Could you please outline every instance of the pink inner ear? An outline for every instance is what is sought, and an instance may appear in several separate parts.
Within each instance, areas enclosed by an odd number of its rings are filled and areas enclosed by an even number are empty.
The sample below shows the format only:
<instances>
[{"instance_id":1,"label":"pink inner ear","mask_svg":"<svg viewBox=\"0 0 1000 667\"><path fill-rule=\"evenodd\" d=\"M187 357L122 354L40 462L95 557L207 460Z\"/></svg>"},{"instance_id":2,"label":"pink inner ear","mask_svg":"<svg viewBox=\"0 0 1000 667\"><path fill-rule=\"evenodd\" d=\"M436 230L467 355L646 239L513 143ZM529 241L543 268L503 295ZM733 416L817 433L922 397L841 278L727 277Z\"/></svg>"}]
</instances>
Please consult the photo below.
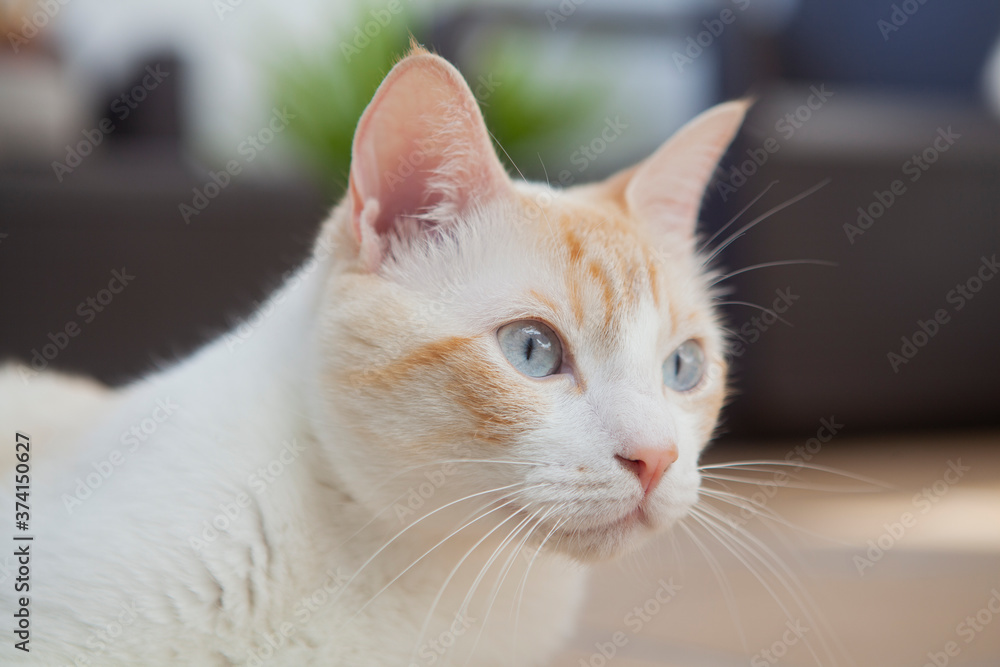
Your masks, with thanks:
<instances>
[{"instance_id":1,"label":"pink inner ear","mask_svg":"<svg viewBox=\"0 0 1000 667\"><path fill-rule=\"evenodd\" d=\"M419 75L412 75L399 81L380 98L376 97L359 124L355 140L351 174L352 191L359 197L359 203L374 199L379 205L379 216L373 221L376 234L384 235L398 216L407 214L414 215L433 205L434 193L430 191L428 181L441 166L441 151L433 138L438 132L434 126L434 108L414 88Z\"/></svg>"},{"instance_id":2,"label":"pink inner ear","mask_svg":"<svg viewBox=\"0 0 1000 667\"><path fill-rule=\"evenodd\" d=\"M407 57L395 66L383 82L359 122L353 145L350 187L354 230L370 269L378 266L383 250L382 238L396 229L402 220L421 217L429 224L445 224L474 202L493 197L509 186L509 181L495 154L475 99L459 73L441 58L424 52Z\"/></svg>"},{"instance_id":3,"label":"pink inner ear","mask_svg":"<svg viewBox=\"0 0 1000 667\"><path fill-rule=\"evenodd\" d=\"M704 191L718 162L731 142L743 121L750 102L742 100L719 105L703 113L683 127L638 168L625 188L626 200L631 210L639 217L652 223L661 231L689 237L693 235Z\"/></svg>"}]
</instances>

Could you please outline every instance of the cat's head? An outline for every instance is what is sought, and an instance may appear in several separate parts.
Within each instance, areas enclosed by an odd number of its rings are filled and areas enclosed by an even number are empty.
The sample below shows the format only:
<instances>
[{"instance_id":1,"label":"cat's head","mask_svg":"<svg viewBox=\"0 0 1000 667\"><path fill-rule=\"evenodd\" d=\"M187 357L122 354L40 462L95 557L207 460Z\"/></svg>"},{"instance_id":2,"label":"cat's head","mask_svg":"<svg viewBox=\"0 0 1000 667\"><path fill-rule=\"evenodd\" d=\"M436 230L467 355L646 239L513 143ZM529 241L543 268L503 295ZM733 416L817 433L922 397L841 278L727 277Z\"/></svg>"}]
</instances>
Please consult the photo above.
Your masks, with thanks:
<instances>
[{"instance_id":1,"label":"cat's head","mask_svg":"<svg viewBox=\"0 0 1000 667\"><path fill-rule=\"evenodd\" d=\"M319 423L333 472L348 492L384 517L422 515L453 502L462 515L496 509L468 533L480 534L506 518L511 529L527 516L538 540L551 533L547 545L586 561L621 553L684 516L699 494L698 457L713 431L726 389L723 344L702 262L695 252L695 223L706 182L744 118L746 103L729 103L712 109L688 124L646 161L599 184L556 190L510 178L497 158L474 97L457 71L441 58L418 50L398 63L379 88L356 129L348 194L321 235L338 248L320 324Z\"/></svg>"}]
</instances>

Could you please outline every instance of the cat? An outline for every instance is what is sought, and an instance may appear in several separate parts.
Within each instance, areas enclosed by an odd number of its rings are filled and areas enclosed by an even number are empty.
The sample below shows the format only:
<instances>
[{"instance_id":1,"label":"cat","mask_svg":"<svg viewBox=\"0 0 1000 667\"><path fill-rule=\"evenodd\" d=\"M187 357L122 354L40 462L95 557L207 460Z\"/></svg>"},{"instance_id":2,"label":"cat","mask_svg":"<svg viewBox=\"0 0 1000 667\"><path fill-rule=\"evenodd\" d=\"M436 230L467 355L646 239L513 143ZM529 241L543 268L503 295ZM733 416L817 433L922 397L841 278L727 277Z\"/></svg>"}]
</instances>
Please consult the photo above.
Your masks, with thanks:
<instances>
[{"instance_id":1,"label":"cat","mask_svg":"<svg viewBox=\"0 0 1000 667\"><path fill-rule=\"evenodd\" d=\"M726 392L723 336L712 306L711 281L695 248L695 225L705 185L745 117L748 101L719 104L686 125L645 161L602 182L560 190L511 178L498 160L472 91L449 62L416 46L388 73L356 127L347 193L320 230L311 258L247 321L183 361L107 396L110 407L55 460L44 456L49 443L36 435L30 445L45 475L32 481L29 593L0 587L5 614L30 595L30 653L3 644L4 664L128 665L546 665L572 631L589 564L627 554L683 517L699 497L698 456L713 432ZM58 411L74 401L72 390L43 407L5 382L17 410Z\"/></svg>"}]
</instances>

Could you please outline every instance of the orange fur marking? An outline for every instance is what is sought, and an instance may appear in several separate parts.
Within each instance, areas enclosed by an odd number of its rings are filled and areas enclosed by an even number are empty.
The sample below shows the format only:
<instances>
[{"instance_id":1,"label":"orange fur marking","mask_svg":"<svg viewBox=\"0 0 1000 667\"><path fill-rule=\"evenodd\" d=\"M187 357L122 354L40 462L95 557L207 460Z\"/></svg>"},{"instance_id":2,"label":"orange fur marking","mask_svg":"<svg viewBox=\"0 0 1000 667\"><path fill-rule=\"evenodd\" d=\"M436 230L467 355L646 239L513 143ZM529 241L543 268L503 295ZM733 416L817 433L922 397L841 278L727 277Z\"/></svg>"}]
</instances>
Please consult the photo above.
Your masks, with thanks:
<instances>
[{"instance_id":1,"label":"orange fur marking","mask_svg":"<svg viewBox=\"0 0 1000 667\"><path fill-rule=\"evenodd\" d=\"M611 328L615 310L615 291L609 275L598 261L592 259L588 268L590 275L602 290L605 312L604 325L606 330Z\"/></svg>"},{"instance_id":2,"label":"orange fur marking","mask_svg":"<svg viewBox=\"0 0 1000 667\"><path fill-rule=\"evenodd\" d=\"M581 286L579 281L567 276L568 290L568 297L574 316L579 324L583 325L585 316Z\"/></svg>"},{"instance_id":3,"label":"orange fur marking","mask_svg":"<svg viewBox=\"0 0 1000 667\"><path fill-rule=\"evenodd\" d=\"M656 265L655 257L648 257L646 269L650 285L650 289L653 299L654 304L659 305L660 301L659 295L658 276Z\"/></svg>"},{"instance_id":4,"label":"orange fur marking","mask_svg":"<svg viewBox=\"0 0 1000 667\"><path fill-rule=\"evenodd\" d=\"M421 391L448 397L464 408L471 419L470 430L466 437L501 444L516 438L523 432L532 428L540 416L537 406L543 403L540 396L517 383L514 370L505 371L486 361L482 341L474 338L452 337L426 344L370 374L368 381L395 392Z\"/></svg>"},{"instance_id":5,"label":"orange fur marking","mask_svg":"<svg viewBox=\"0 0 1000 667\"><path fill-rule=\"evenodd\" d=\"M568 216L565 216L559 221L564 230L564 241L568 249L570 262L572 264L578 264L583 256L583 246L574 228L567 228L566 223Z\"/></svg>"},{"instance_id":6,"label":"orange fur marking","mask_svg":"<svg viewBox=\"0 0 1000 667\"><path fill-rule=\"evenodd\" d=\"M651 273L647 265L652 266L652 259L648 259L648 244L635 222L618 206L605 200L586 206L576 206L562 211L558 217L559 239L566 251L569 261L565 275L568 303L578 323L585 324L589 300L585 287L593 283L604 308L604 330L609 336L618 312L623 317L626 311L635 307L643 297L642 291L647 289L643 275L648 275L654 303L659 300L654 268Z\"/></svg>"},{"instance_id":7,"label":"orange fur marking","mask_svg":"<svg viewBox=\"0 0 1000 667\"><path fill-rule=\"evenodd\" d=\"M530 296L546 307L553 313L559 312L557 306L554 300L536 290L529 291Z\"/></svg>"}]
</instances>

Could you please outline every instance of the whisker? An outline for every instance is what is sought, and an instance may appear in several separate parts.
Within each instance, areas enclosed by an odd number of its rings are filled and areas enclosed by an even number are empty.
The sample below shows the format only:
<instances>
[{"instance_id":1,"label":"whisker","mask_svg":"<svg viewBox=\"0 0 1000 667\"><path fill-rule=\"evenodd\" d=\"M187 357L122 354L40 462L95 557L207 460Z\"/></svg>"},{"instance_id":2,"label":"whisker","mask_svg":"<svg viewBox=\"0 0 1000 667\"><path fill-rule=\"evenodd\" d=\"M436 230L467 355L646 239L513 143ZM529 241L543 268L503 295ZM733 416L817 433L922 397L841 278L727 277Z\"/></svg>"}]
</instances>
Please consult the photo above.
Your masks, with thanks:
<instances>
[{"instance_id":1,"label":"whisker","mask_svg":"<svg viewBox=\"0 0 1000 667\"><path fill-rule=\"evenodd\" d=\"M365 602L345 623L349 623L360 614L386 590L431 553L450 539L466 528L477 522L492 513L515 501L515 499L511 499L508 503L488 511L481 515L467 522L463 525L438 542L423 554L413 561L405 568ZM486 505L483 509L490 506Z\"/></svg>"},{"instance_id":2,"label":"whisker","mask_svg":"<svg viewBox=\"0 0 1000 667\"><path fill-rule=\"evenodd\" d=\"M771 508L764 508L762 504L760 510L743 506L753 514L753 518L759 519L761 525L767 529L781 544L803 571L809 566L800 555L800 550L797 545L792 544L778 529L779 525L792 529L797 533L806 535L827 543L851 547L850 543L810 531L787 520ZM731 519L736 518L733 513L704 501L706 505L718 511L724 518L719 519L721 523L731 525ZM719 497L710 498L730 505L736 505L735 501ZM738 494L735 499L743 499ZM738 525L745 526L746 522Z\"/></svg>"},{"instance_id":3,"label":"whisker","mask_svg":"<svg viewBox=\"0 0 1000 667\"><path fill-rule=\"evenodd\" d=\"M870 485L862 487L845 487L803 484L788 482L776 482L761 478L742 478L733 476L719 475L711 473L702 473L703 479L714 481L727 481L740 484L760 486L770 486L822 492L839 493L872 493L880 491L878 487L874 488ZM792 479L802 479L796 476L788 475Z\"/></svg>"},{"instance_id":4,"label":"whisker","mask_svg":"<svg viewBox=\"0 0 1000 667\"><path fill-rule=\"evenodd\" d=\"M701 464L698 466L699 470L723 468L740 468L748 466L764 466L793 467L798 468L809 467L814 465L798 461L771 460L762 459L758 460L745 460L721 463L709 464ZM837 469L828 469L834 471Z\"/></svg>"},{"instance_id":5,"label":"whisker","mask_svg":"<svg viewBox=\"0 0 1000 667\"><path fill-rule=\"evenodd\" d=\"M723 332L727 334L727 336L733 337L738 339L746 344L749 344L746 338L740 334L739 330L732 329L724 326L720 327Z\"/></svg>"},{"instance_id":6,"label":"whisker","mask_svg":"<svg viewBox=\"0 0 1000 667\"><path fill-rule=\"evenodd\" d=\"M771 189L780 182L776 180L770 183L764 190L753 199L731 219L702 244L698 251L699 253L704 252L713 241L734 223L750 208L755 204Z\"/></svg>"},{"instance_id":7,"label":"whisker","mask_svg":"<svg viewBox=\"0 0 1000 667\"><path fill-rule=\"evenodd\" d=\"M510 162L513 167L517 171L523 182L527 184L528 182L521 171L514 162L509 154L497 138L492 131L487 130L493 140L496 144L501 150Z\"/></svg>"},{"instance_id":8,"label":"whisker","mask_svg":"<svg viewBox=\"0 0 1000 667\"><path fill-rule=\"evenodd\" d=\"M549 464L542 461L524 460L484 459L475 459L459 458L457 459L443 459L431 461L409 467L398 472L381 483L375 488L380 488L400 477L427 467L466 463L489 464L501 464L531 466L542 467Z\"/></svg>"},{"instance_id":9,"label":"whisker","mask_svg":"<svg viewBox=\"0 0 1000 667\"><path fill-rule=\"evenodd\" d=\"M743 625L740 620L734 592L728 578L719 562L695 535L691 528L681 521L678 525L689 537L705 558L722 590L726 605L738 634L744 652L748 652L748 644Z\"/></svg>"},{"instance_id":10,"label":"whisker","mask_svg":"<svg viewBox=\"0 0 1000 667\"><path fill-rule=\"evenodd\" d=\"M530 465L543 466L548 464L544 462L503 460L497 459L444 459L414 466L408 469L399 472L374 487L374 491L380 489L402 476L425 467L443 465L454 463L508 463L514 465ZM374 515L364 524L351 535L338 545L338 548L342 548L371 526L388 510L396 506L410 491L404 491L388 505Z\"/></svg>"},{"instance_id":11,"label":"whisker","mask_svg":"<svg viewBox=\"0 0 1000 667\"><path fill-rule=\"evenodd\" d=\"M727 247L745 233L758 224L773 215L807 197L829 184L833 179L827 178L816 185L780 204L770 209L742 227L731 235L727 240L722 243L703 261L703 265L707 265Z\"/></svg>"},{"instance_id":12,"label":"whisker","mask_svg":"<svg viewBox=\"0 0 1000 667\"><path fill-rule=\"evenodd\" d=\"M826 633L834 634L815 603L808 594L796 574L776 555L772 549L750 532L738 526L731 526L735 533L728 533L718 527L715 528L721 536L744 549L747 554L753 557L767 569L783 587L813 627L822 627L825 632L819 633L819 640L825 653L836 664L836 659L825 638ZM722 521L716 512L704 507L698 508L698 513L705 522L713 518L717 521ZM819 664L819 657L808 639L803 638L808 649ZM774 594L773 590L768 587L772 595L782 608L789 620L793 620L784 606ZM756 551L750 545L756 546Z\"/></svg>"},{"instance_id":13,"label":"whisker","mask_svg":"<svg viewBox=\"0 0 1000 667\"><path fill-rule=\"evenodd\" d=\"M817 260L806 259L802 260L784 260L768 262L747 267L727 274L711 282L709 286L714 286L728 279L740 274L759 269L790 265L815 265L833 267L839 266L837 263L824 260Z\"/></svg>"},{"instance_id":14,"label":"whisker","mask_svg":"<svg viewBox=\"0 0 1000 667\"><path fill-rule=\"evenodd\" d=\"M506 523L518 515L513 513L498 524L484 535L461 557L459 561L448 574L433 601L422 625L415 644L413 652L411 655L411 662L415 662L416 652L419 650L420 644L430 624L431 619L435 610L440 602L448 585L457 573L463 564L480 545L486 541L489 537ZM499 510L513 502L517 499L512 499L495 509Z\"/></svg>"},{"instance_id":15,"label":"whisker","mask_svg":"<svg viewBox=\"0 0 1000 667\"><path fill-rule=\"evenodd\" d=\"M715 500L749 511L756 517L764 521L772 521L794 530L800 533L814 537L827 542L844 546L853 547L854 545L848 542L836 539L811 531L788 520L769 507L752 499L735 494L702 488L700 492ZM731 513L726 512L727 518L735 518ZM730 524L725 518L723 523Z\"/></svg>"},{"instance_id":16,"label":"whisker","mask_svg":"<svg viewBox=\"0 0 1000 667\"><path fill-rule=\"evenodd\" d=\"M360 574L376 557L409 530L431 516L460 502L491 493L495 493L508 490L525 484L521 482L502 487L478 492L450 502L433 510L405 527L373 553L355 572L341 588L331 601L336 602L357 578ZM523 492L543 485L539 484L519 491Z\"/></svg>"},{"instance_id":17,"label":"whisker","mask_svg":"<svg viewBox=\"0 0 1000 667\"><path fill-rule=\"evenodd\" d=\"M760 560L759 556L745 545L735 540L731 543L722 538L734 539L730 535L720 530L713 524L709 522L709 517L698 512L696 508L692 508L689 515L694 520L734 556L751 574L765 590L769 593L788 620L794 620L793 615L774 589L754 566L750 560L734 547L738 546ZM806 639L807 647L818 665L822 663L811 644ZM782 577L776 576L779 581L783 581ZM765 568L770 566L765 563Z\"/></svg>"},{"instance_id":18,"label":"whisker","mask_svg":"<svg viewBox=\"0 0 1000 667\"><path fill-rule=\"evenodd\" d=\"M685 575L685 568L683 558L681 554L679 541L675 532L670 530L668 533L670 539L674 560L676 563L678 574L683 579Z\"/></svg>"},{"instance_id":19,"label":"whisker","mask_svg":"<svg viewBox=\"0 0 1000 667\"><path fill-rule=\"evenodd\" d=\"M454 619L458 620L466 615L469 605L478 588L479 585L492 565L502 552L523 526L527 524L532 516L526 516L503 540L487 561L473 582ZM527 509L527 506L521 509Z\"/></svg>"},{"instance_id":20,"label":"whisker","mask_svg":"<svg viewBox=\"0 0 1000 667\"><path fill-rule=\"evenodd\" d=\"M698 470L703 473L707 470L723 470L727 469L737 471L759 472L766 474L773 474L780 471L773 470L769 467L787 467L810 470L829 474L876 486L884 490L894 490L894 487L882 481L846 471L822 465L778 460L749 460L718 464L699 465Z\"/></svg>"},{"instance_id":21,"label":"whisker","mask_svg":"<svg viewBox=\"0 0 1000 667\"><path fill-rule=\"evenodd\" d=\"M378 520L379 517L385 512L393 507L403 499L405 498L408 492L403 492L391 503L374 515L364 524L360 528L338 545L338 549L342 548L350 542Z\"/></svg>"},{"instance_id":22,"label":"whisker","mask_svg":"<svg viewBox=\"0 0 1000 667\"><path fill-rule=\"evenodd\" d=\"M764 504L744 496L715 489L700 488L699 493L740 508L753 512L755 516L771 518L776 521L784 521L784 519L773 510ZM785 524L791 527L798 528L789 522Z\"/></svg>"},{"instance_id":23,"label":"whisker","mask_svg":"<svg viewBox=\"0 0 1000 667\"><path fill-rule=\"evenodd\" d=\"M541 551L548 539L551 535L565 520L559 520L554 523L533 554L517 587L516 586L513 600L517 601L518 592L522 591L527 575L530 570L531 566ZM543 525L550 515L562 510L568 504L564 502L553 506L539 519L535 527ZM516 615L513 603L508 614L508 619ZM516 633L516 624L515 626L515 635Z\"/></svg>"},{"instance_id":24,"label":"whisker","mask_svg":"<svg viewBox=\"0 0 1000 667\"><path fill-rule=\"evenodd\" d=\"M779 315L776 311L759 305L754 303L743 301L729 300L731 301L717 301L713 304L717 306L732 305L738 305L752 307L769 314L772 314L777 320L790 327L794 328L793 325Z\"/></svg>"},{"instance_id":25,"label":"whisker","mask_svg":"<svg viewBox=\"0 0 1000 667\"><path fill-rule=\"evenodd\" d=\"M539 157L539 161L543 170L543 173L545 177L546 185L552 187L547 173L547 170L542 159L540 152L535 154Z\"/></svg>"},{"instance_id":26,"label":"whisker","mask_svg":"<svg viewBox=\"0 0 1000 667\"><path fill-rule=\"evenodd\" d=\"M529 524L521 541L514 547L501 568L497 581L491 590L485 613L480 622L480 627L465 664L468 665L474 655L483 634L487 621L505 580L513 566L516 558L527 541L541 522L553 509L549 508L544 516L533 524ZM529 518L533 520L543 512L544 508L540 508Z\"/></svg>"},{"instance_id":27,"label":"whisker","mask_svg":"<svg viewBox=\"0 0 1000 667\"><path fill-rule=\"evenodd\" d=\"M569 521L569 517L565 517L555 523L540 544L530 560L519 585L520 595L516 589L514 598L518 600L514 617L514 637L513 644L516 658L518 632L520 611L526 587L529 574L535 561L552 535L562 526ZM555 511L560 511L568 504L564 503L557 507Z\"/></svg>"},{"instance_id":28,"label":"whisker","mask_svg":"<svg viewBox=\"0 0 1000 667\"><path fill-rule=\"evenodd\" d=\"M815 620L823 626L820 635L820 640L830 656L832 656L832 652L826 640L830 640L836 646L842 657L846 658L848 662L853 664L853 661L834 629L827 619L821 608L786 564L762 541L750 532L739 529L741 533L745 533L748 539L759 545L762 550L770 553L774 563L781 566L792 575L793 579L798 585L804 599L815 616ZM771 533L780 538L780 533L766 523L763 524L769 527ZM796 558L801 567L805 567L805 560ZM791 550L792 555L797 557L798 550ZM787 548L788 543L784 542ZM834 657L834 662L838 661Z\"/></svg>"}]
</instances>

